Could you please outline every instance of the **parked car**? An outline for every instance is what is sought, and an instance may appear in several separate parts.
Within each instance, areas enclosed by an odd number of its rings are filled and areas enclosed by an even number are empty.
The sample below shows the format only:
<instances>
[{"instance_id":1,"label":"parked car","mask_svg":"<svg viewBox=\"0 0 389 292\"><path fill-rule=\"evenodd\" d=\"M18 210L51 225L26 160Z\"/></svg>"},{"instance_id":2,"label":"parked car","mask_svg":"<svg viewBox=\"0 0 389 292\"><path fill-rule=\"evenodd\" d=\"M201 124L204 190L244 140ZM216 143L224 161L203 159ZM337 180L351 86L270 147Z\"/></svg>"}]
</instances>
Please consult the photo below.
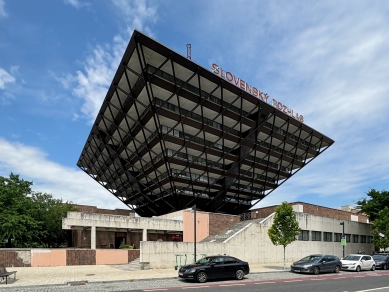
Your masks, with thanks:
<instances>
[{"instance_id":1,"label":"parked car","mask_svg":"<svg viewBox=\"0 0 389 292\"><path fill-rule=\"evenodd\" d=\"M305 257L298 261L293 263L291 266L291 271L299 273L312 273L317 275L322 272L332 272L339 273L341 268L342 264L338 257L333 255L321 254L310 255Z\"/></svg>"},{"instance_id":2,"label":"parked car","mask_svg":"<svg viewBox=\"0 0 389 292\"><path fill-rule=\"evenodd\" d=\"M369 255L354 254L350 254L345 257L341 260L342 264L342 270L351 270L359 272L359 271L364 270L370 270L374 271L376 266L374 259Z\"/></svg>"},{"instance_id":3,"label":"parked car","mask_svg":"<svg viewBox=\"0 0 389 292\"><path fill-rule=\"evenodd\" d=\"M389 268L389 254L376 254L371 257L374 259L376 266L377 269L381 269L386 270Z\"/></svg>"},{"instance_id":4,"label":"parked car","mask_svg":"<svg viewBox=\"0 0 389 292\"><path fill-rule=\"evenodd\" d=\"M249 274L249 263L230 256L209 256L203 258L199 260L193 264L184 266L180 268L177 275L181 278L193 280L202 283L206 282L209 279L234 278L238 280L243 279L245 275Z\"/></svg>"}]
</instances>

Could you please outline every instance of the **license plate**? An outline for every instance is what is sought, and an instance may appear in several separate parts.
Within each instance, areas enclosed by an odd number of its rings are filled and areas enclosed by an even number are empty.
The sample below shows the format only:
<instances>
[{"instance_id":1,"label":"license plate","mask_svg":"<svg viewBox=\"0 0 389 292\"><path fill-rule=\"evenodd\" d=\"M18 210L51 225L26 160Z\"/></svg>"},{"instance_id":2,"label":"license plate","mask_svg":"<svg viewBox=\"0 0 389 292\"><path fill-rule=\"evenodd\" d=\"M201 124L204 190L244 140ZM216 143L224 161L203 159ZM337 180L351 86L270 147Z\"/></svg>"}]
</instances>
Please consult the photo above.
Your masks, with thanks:
<instances>
[{"instance_id":1,"label":"license plate","mask_svg":"<svg viewBox=\"0 0 389 292\"><path fill-rule=\"evenodd\" d=\"M183 276L183 273L179 273L179 276Z\"/></svg>"},{"instance_id":2,"label":"license plate","mask_svg":"<svg viewBox=\"0 0 389 292\"><path fill-rule=\"evenodd\" d=\"M294 272L300 272L300 270L294 270Z\"/></svg>"}]
</instances>

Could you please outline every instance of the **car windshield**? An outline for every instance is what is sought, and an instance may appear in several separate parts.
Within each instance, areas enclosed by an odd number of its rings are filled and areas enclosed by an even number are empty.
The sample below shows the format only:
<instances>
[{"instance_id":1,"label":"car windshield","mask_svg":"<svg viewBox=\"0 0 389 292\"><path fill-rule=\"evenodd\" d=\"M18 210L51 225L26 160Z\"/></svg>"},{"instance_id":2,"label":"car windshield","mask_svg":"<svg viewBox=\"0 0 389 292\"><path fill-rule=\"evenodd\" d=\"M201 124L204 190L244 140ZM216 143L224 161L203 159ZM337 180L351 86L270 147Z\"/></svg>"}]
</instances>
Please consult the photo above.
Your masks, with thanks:
<instances>
[{"instance_id":1,"label":"car windshield","mask_svg":"<svg viewBox=\"0 0 389 292\"><path fill-rule=\"evenodd\" d=\"M360 260L361 256L351 255L349 255L344 258L343 259L343 260L358 261Z\"/></svg>"},{"instance_id":2,"label":"car windshield","mask_svg":"<svg viewBox=\"0 0 389 292\"><path fill-rule=\"evenodd\" d=\"M196 264L205 264L210 262L215 258L213 257L205 257L201 259L197 261L196 260Z\"/></svg>"},{"instance_id":3,"label":"car windshield","mask_svg":"<svg viewBox=\"0 0 389 292\"><path fill-rule=\"evenodd\" d=\"M323 257L320 255L311 255L306 257L305 257L300 260L301 261L309 261L314 262L318 261Z\"/></svg>"},{"instance_id":4,"label":"car windshield","mask_svg":"<svg viewBox=\"0 0 389 292\"><path fill-rule=\"evenodd\" d=\"M386 256L382 255L374 255L372 256L374 260L382 260L382 261L386 260Z\"/></svg>"}]
</instances>

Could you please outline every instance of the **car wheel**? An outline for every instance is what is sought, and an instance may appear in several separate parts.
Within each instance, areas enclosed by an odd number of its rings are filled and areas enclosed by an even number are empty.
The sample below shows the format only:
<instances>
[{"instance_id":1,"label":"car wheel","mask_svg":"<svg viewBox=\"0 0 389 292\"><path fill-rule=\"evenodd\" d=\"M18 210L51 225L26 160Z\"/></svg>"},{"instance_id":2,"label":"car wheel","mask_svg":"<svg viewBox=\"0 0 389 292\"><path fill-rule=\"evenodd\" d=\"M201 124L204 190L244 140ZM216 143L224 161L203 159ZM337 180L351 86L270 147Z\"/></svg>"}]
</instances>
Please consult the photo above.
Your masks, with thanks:
<instances>
[{"instance_id":1,"label":"car wheel","mask_svg":"<svg viewBox=\"0 0 389 292\"><path fill-rule=\"evenodd\" d=\"M340 267L338 266L336 266L334 271L335 273L339 273L340 271Z\"/></svg>"},{"instance_id":2,"label":"car wheel","mask_svg":"<svg viewBox=\"0 0 389 292\"><path fill-rule=\"evenodd\" d=\"M313 271L313 274L317 275L321 272L320 271L319 267L315 267Z\"/></svg>"},{"instance_id":3,"label":"car wheel","mask_svg":"<svg viewBox=\"0 0 389 292\"><path fill-rule=\"evenodd\" d=\"M207 274L204 272L199 272L197 276L197 282L201 283L205 283L207 280Z\"/></svg>"},{"instance_id":4,"label":"car wheel","mask_svg":"<svg viewBox=\"0 0 389 292\"><path fill-rule=\"evenodd\" d=\"M357 272L360 272L361 271L361 267L359 266L357 266L356 269Z\"/></svg>"},{"instance_id":5,"label":"car wheel","mask_svg":"<svg viewBox=\"0 0 389 292\"><path fill-rule=\"evenodd\" d=\"M371 271L375 271L375 267L377 266L373 265L371 268Z\"/></svg>"},{"instance_id":6,"label":"car wheel","mask_svg":"<svg viewBox=\"0 0 389 292\"><path fill-rule=\"evenodd\" d=\"M237 270L235 274L235 278L238 280L242 280L244 277L244 271L240 269L238 270Z\"/></svg>"},{"instance_id":7,"label":"car wheel","mask_svg":"<svg viewBox=\"0 0 389 292\"><path fill-rule=\"evenodd\" d=\"M387 265L385 265L387 264L383 265L383 270L386 270L387 269Z\"/></svg>"}]
</instances>

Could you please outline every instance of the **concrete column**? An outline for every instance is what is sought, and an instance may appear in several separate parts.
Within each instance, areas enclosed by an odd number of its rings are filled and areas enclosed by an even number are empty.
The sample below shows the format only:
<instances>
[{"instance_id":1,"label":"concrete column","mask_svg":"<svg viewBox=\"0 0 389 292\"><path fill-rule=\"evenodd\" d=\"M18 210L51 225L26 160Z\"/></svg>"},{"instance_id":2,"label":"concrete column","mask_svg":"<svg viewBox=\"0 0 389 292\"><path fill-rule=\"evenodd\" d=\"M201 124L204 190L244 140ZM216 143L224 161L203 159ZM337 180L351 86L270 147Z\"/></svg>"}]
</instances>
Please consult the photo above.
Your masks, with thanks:
<instances>
[{"instance_id":1,"label":"concrete column","mask_svg":"<svg viewBox=\"0 0 389 292\"><path fill-rule=\"evenodd\" d=\"M147 229L143 229L143 232L142 241L147 241Z\"/></svg>"},{"instance_id":2,"label":"concrete column","mask_svg":"<svg viewBox=\"0 0 389 292\"><path fill-rule=\"evenodd\" d=\"M91 249L94 250L96 249L96 226L92 226L91 229Z\"/></svg>"}]
</instances>

